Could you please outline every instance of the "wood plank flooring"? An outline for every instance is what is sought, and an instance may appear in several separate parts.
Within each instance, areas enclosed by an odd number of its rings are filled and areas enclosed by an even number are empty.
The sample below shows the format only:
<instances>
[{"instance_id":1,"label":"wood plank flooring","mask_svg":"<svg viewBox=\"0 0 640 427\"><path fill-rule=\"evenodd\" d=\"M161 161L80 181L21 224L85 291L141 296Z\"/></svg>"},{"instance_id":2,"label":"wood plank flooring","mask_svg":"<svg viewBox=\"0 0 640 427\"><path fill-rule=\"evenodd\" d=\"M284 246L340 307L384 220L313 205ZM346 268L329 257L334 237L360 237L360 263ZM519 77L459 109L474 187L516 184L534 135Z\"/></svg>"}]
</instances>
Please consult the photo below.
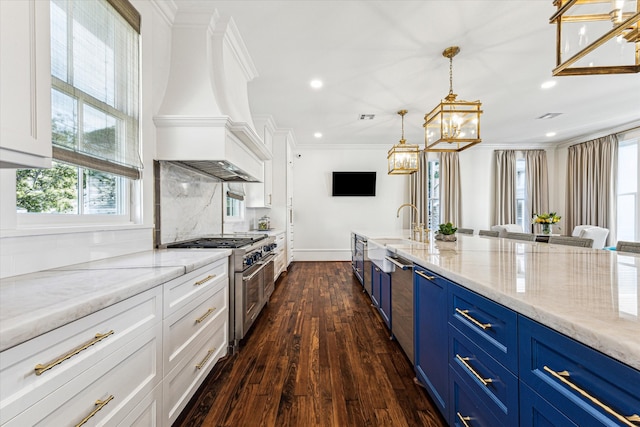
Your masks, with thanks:
<instances>
[{"instance_id":1,"label":"wood plank flooring","mask_svg":"<svg viewBox=\"0 0 640 427\"><path fill-rule=\"evenodd\" d=\"M241 344L240 352L219 362L192 401L174 425L187 426L305 426L418 426L441 427L446 425L425 391L413 382L414 374L410 363L397 343L389 339L389 332L361 286L352 274L350 262L297 262L292 264L289 273L281 276L269 303Z\"/></svg>"}]
</instances>

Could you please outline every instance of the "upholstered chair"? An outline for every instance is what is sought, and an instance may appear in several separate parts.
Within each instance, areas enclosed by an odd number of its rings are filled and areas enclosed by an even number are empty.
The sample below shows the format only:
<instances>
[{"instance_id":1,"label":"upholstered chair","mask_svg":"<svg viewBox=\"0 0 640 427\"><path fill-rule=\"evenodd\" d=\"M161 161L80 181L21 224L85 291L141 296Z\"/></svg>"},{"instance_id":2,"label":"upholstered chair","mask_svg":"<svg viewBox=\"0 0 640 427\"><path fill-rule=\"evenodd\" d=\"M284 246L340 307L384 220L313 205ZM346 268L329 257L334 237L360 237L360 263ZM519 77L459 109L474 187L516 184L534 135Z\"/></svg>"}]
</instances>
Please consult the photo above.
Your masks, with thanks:
<instances>
[{"instance_id":1,"label":"upholstered chair","mask_svg":"<svg viewBox=\"0 0 640 427\"><path fill-rule=\"evenodd\" d=\"M472 235L474 234L474 230L469 228L458 228L457 231L458 234L467 234Z\"/></svg>"},{"instance_id":2,"label":"upholstered chair","mask_svg":"<svg viewBox=\"0 0 640 427\"><path fill-rule=\"evenodd\" d=\"M572 233L572 237L584 238L593 240L592 248L597 249L603 249L606 243L606 240L609 233L609 229L601 227L588 225L580 225L575 227Z\"/></svg>"},{"instance_id":3,"label":"upholstered chair","mask_svg":"<svg viewBox=\"0 0 640 427\"><path fill-rule=\"evenodd\" d=\"M640 242L620 241L618 241L616 247L616 251L625 252L636 253L640 253Z\"/></svg>"},{"instance_id":4,"label":"upholstered chair","mask_svg":"<svg viewBox=\"0 0 640 427\"><path fill-rule=\"evenodd\" d=\"M581 247L592 248L594 243L593 239L589 238L574 237L566 236L550 236L548 240L548 244L555 244Z\"/></svg>"},{"instance_id":5,"label":"upholstered chair","mask_svg":"<svg viewBox=\"0 0 640 427\"><path fill-rule=\"evenodd\" d=\"M485 230L479 230L479 236L500 237L499 236L499 231Z\"/></svg>"},{"instance_id":6,"label":"upholstered chair","mask_svg":"<svg viewBox=\"0 0 640 427\"><path fill-rule=\"evenodd\" d=\"M498 231L499 233L499 237L505 237L505 234L510 232L517 233L522 233L523 231L522 227L520 225L516 224L505 224L503 225L495 225L491 227L492 232L493 231Z\"/></svg>"},{"instance_id":7,"label":"upholstered chair","mask_svg":"<svg viewBox=\"0 0 640 427\"><path fill-rule=\"evenodd\" d=\"M516 232L506 232L504 236L503 237L507 239L510 239L526 241L535 241L536 237L536 235L528 233Z\"/></svg>"}]
</instances>

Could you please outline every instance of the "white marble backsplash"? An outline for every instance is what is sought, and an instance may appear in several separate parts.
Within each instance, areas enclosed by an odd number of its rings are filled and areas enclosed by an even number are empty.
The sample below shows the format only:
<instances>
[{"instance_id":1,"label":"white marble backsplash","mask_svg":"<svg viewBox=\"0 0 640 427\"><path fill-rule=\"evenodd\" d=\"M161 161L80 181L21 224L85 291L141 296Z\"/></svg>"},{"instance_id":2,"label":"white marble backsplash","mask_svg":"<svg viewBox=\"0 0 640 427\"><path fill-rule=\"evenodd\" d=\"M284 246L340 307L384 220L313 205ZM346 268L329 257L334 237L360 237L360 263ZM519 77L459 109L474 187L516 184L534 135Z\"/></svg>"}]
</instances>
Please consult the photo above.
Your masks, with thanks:
<instances>
[{"instance_id":1,"label":"white marble backsplash","mask_svg":"<svg viewBox=\"0 0 640 427\"><path fill-rule=\"evenodd\" d=\"M223 183L217 179L175 164L164 162L159 162L155 193L160 196L156 199L156 225L159 229L158 244L164 244L191 239L208 235L222 233L223 215Z\"/></svg>"}]
</instances>

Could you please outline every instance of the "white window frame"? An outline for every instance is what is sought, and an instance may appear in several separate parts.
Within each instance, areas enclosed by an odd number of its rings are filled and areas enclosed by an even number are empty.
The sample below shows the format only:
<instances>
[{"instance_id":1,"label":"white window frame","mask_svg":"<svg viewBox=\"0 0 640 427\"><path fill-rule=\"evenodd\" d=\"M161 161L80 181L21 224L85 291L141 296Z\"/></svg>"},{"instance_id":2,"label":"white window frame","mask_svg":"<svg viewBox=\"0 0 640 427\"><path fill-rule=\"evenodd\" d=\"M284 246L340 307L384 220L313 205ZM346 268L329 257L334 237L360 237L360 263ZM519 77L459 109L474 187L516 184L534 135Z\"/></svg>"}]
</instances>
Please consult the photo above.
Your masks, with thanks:
<instances>
[{"instance_id":1,"label":"white window frame","mask_svg":"<svg viewBox=\"0 0 640 427\"><path fill-rule=\"evenodd\" d=\"M640 220L640 145L640 129L637 130L619 134L618 153L621 146L630 145L636 145L637 149L636 170L636 176L637 180L635 192L621 193L618 191L616 195L617 200L624 195L632 195L635 199L635 216L634 220L635 226L635 234L631 240L636 241L640 241L640 228L639 224ZM619 170L619 162L616 166L617 175L617 179L619 179L622 171ZM618 212L616 212L616 222L618 222ZM619 209L619 204L616 202L616 208ZM616 229L620 229L618 223ZM618 182L617 188L621 187ZM618 160L620 160L621 156L618 156ZM617 240L620 240L619 235Z\"/></svg>"}]
</instances>

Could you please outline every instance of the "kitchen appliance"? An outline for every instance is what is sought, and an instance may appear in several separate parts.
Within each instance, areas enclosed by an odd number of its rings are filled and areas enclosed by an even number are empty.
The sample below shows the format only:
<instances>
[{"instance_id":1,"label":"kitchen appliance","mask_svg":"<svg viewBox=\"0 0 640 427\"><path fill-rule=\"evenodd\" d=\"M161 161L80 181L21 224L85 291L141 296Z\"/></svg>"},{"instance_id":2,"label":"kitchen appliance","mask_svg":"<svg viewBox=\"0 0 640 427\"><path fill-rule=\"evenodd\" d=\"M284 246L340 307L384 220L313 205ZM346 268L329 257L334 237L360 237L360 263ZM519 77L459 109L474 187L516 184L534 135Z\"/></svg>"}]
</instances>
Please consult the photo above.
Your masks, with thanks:
<instances>
[{"instance_id":1,"label":"kitchen appliance","mask_svg":"<svg viewBox=\"0 0 640 427\"><path fill-rule=\"evenodd\" d=\"M274 263L276 245L275 237L262 234L234 234L232 235L222 235L200 238L166 245L167 248L227 248L232 250L232 254L229 259L229 340L229 350L230 354L238 351L240 341L249 330L274 289Z\"/></svg>"},{"instance_id":2,"label":"kitchen appliance","mask_svg":"<svg viewBox=\"0 0 640 427\"><path fill-rule=\"evenodd\" d=\"M405 353L412 363L414 362L414 327L413 270L413 263L394 254L389 254L385 258L395 266L391 273L391 312L393 317L392 328L392 334L403 349Z\"/></svg>"}]
</instances>

